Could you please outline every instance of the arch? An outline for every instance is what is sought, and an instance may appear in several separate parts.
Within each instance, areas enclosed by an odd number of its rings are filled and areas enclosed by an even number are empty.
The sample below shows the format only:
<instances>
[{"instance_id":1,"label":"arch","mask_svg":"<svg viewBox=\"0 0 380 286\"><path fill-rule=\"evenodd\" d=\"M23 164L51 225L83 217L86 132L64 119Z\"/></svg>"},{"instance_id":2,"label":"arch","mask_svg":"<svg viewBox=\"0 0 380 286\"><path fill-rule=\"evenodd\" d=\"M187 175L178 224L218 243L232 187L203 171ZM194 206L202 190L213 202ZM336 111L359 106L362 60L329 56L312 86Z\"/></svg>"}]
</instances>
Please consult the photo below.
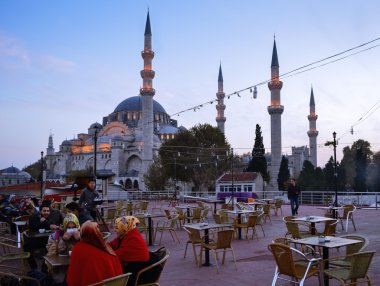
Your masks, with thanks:
<instances>
[{"instance_id":1,"label":"arch","mask_svg":"<svg viewBox=\"0 0 380 286\"><path fill-rule=\"evenodd\" d=\"M131 189L132 187L132 181L129 177L127 180L126 178L125 185L126 190L127 189Z\"/></svg>"},{"instance_id":2,"label":"arch","mask_svg":"<svg viewBox=\"0 0 380 286\"><path fill-rule=\"evenodd\" d=\"M111 160L109 159L105 162L104 167L104 169L107 169L107 166L110 170L111 168Z\"/></svg>"},{"instance_id":3,"label":"arch","mask_svg":"<svg viewBox=\"0 0 380 286\"><path fill-rule=\"evenodd\" d=\"M135 189L139 189L139 184L138 180L134 180L133 184L133 188Z\"/></svg>"},{"instance_id":4,"label":"arch","mask_svg":"<svg viewBox=\"0 0 380 286\"><path fill-rule=\"evenodd\" d=\"M142 161L140 157L136 155L133 155L129 157L126 162L126 171L135 170L141 172L142 166Z\"/></svg>"}]
</instances>

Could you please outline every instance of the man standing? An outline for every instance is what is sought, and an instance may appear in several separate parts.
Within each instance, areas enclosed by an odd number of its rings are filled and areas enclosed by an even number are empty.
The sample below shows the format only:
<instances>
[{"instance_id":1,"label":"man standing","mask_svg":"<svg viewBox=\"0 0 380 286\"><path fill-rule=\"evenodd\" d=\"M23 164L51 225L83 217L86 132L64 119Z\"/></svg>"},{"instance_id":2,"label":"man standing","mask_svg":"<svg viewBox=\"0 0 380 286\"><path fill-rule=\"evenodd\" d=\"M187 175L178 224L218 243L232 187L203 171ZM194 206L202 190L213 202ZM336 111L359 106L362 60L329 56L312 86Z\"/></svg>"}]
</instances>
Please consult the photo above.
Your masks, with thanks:
<instances>
[{"instance_id":1,"label":"man standing","mask_svg":"<svg viewBox=\"0 0 380 286\"><path fill-rule=\"evenodd\" d=\"M96 204L94 200L99 197L99 192L95 190L96 184L96 183L95 179L91 179L88 183L86 188L82 191L79 201L79 206L83 208L88 211L94 220L96 220Z\"/></svg>"},{"instance_id":2,"label":"man standing","mask_svg":"<svg viewBox=\"0 0 380 286\"><path fill-rule=\"evenodd\" d=\"M296 186L296 182L294 178L291 178L289 182L288 189L288 197L290 201L291 207L292 216L298 215L299 202L299 198L300 190L298 186Z\"/></svg>"}]
</instances>

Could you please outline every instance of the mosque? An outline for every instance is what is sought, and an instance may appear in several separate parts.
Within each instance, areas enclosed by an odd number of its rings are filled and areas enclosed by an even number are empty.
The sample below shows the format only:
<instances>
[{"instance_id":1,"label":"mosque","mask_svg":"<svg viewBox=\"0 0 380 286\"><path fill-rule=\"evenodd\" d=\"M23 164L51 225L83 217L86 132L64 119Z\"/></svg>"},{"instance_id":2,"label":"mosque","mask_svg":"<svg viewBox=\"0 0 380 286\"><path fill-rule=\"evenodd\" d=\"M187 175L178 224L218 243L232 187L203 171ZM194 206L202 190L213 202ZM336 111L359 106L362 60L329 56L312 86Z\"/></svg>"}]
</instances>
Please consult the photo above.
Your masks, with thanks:
<instances>
[{"instance_id":1,"label":"mosque","mask_svg":"<svg viewBox=\"0 0 380 286\"><path fill-rule=\"evenodd\" d=\"M64 181L66 175L71 171L96 169L97 173L106 174L113 176L113 180L128 188L140 189L145 190L144 180L143 176L153 161L153 156L158 150L161 144L167 140L174 138L179 131L185 127L177 127L177 121L172 119L162 106L153 99L155 92L153 85L153 80L155 73L151 66L154 55L152 48L152 37L149 12L146 21L144 37L144 49L141 54L144 62L144 68L140 72L143 82L139 95L128 98L118 104L113 112L104 117L101 124L96 122L90 125L86 133L77 134L77 138L63 141L59 147L59 151L55 152L52 135L49 136L48 146L46 156L46 180L51 181ZM270 104L268 108L271 125L271 156L268 164L271 177L271 186L277 190L277 177L282 157L281 126L281 116L285 107L281 105L280 94L283 83L280 79L276 42L274 40L271 68L271 81L267 84L271 94ZM309 127L308 131L310 151L306 146L292 148L293 154L289 156L289 165L295 174L300 171L304 160L308 160L317 167L317 157L316 140L317 136L315 106L313 90L311 90L310 102ZM224 134L226 118L223 113L226 108L224 101L223 80L222 69L220 65L218 78L217 105L216 104L217 113L216 120L217 126Z\"/></svg>"}]
</instances>

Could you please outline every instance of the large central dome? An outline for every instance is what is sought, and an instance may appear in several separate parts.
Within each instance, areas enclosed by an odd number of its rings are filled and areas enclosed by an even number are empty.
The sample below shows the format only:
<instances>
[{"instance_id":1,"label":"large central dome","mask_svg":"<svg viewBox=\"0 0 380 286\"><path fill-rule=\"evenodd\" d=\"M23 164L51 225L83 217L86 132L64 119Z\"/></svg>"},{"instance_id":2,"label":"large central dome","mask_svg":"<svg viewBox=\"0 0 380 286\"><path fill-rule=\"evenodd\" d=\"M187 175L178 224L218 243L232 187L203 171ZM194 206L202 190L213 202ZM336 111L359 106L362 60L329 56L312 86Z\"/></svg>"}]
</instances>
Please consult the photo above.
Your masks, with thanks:
<instances>
[{"instance_id":1,"label":"large central dome","mask_svg":"<svg viewBox=\"0 0 380 286\"><path fill-rule=\"evenodd\" d=\"M123 101L115 108L114 112L131 111L142 111L142 97L140 96L134 96L129 98L128 98ZM156 113L158 112L167 114L165 110L157 101L153 100L153 112Z\"/></svg>"}]
</instances>

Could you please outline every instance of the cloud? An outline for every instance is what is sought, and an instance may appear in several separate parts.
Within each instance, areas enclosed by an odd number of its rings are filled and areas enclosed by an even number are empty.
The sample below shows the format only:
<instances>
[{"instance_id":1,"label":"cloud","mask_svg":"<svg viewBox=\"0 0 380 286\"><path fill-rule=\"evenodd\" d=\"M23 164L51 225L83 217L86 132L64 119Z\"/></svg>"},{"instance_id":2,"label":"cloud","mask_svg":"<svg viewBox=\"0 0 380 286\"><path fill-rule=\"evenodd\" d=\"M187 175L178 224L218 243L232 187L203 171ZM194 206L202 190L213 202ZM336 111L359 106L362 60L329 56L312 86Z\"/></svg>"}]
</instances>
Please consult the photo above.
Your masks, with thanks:
<instances>
[{"instance_id":1,"label":"cloud","mask_svg":"<svg viewBox=\"0 0 380 286\"><path fill-rule=\"evenodd\" d=\"M10 37L4 36L4 35L0 33L0 57L7 58L14 60L20 61L21 63L28 64L30 63L30 56L27 50L15 39Z\"/></svg>"},{"instance_id":2,"label":"cloud","mask_svg":"<svg viewBox=\"0 0 380 286\"><path fill-rule=\"evenodd\" d=\"M50 55L45 55L47 56L41 56L40 61L41 67L45 69L50 71L54 71L66 73L70 73L76 70L77 66L77 64L73 62Z\"/></svg>"}]
</instances>

